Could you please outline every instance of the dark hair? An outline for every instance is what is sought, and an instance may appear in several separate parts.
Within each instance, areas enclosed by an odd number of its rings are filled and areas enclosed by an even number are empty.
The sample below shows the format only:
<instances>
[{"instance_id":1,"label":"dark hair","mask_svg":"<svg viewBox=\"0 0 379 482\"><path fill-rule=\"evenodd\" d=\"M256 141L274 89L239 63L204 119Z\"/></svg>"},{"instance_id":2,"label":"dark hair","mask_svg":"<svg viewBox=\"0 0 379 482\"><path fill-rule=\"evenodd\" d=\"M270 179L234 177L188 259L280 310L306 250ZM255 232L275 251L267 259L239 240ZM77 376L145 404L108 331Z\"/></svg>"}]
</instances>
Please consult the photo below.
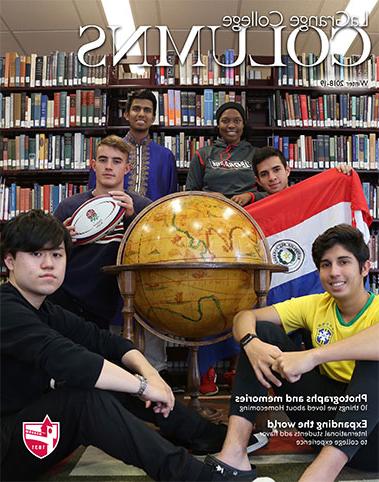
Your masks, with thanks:
<instances>
[{"instance_id":1,"label":"dark hair","mask_svg":"<svg viewBox=\"0 0 379 482\"><path fill-rule=\"evenodd\" d=\"M97 149L102 146L108 146L118 150L127 156L127 160L128 159L131 149L130 145L125 142L122 138L116 135L109 135L98 142L96 147Z\"/></svg>"},{"instance_id":2,"label":"dark hair","mask_svg":"<svg viewBox=\"0 0 379 482\"><path fill-rule=\"evenodd\" d=\"M287 161L285 157L281 151L269 146L256 149L253 159L253 167L254 173L258 178L258 170L257 168L260 163L267 159L271 157L278 157L285 169L287 166Z\"/></svg>"},{"instance_id":3,"label":"dark hair","mask_svg":"<svg viewBox=\"0 0 379 482\"><path fill-rule=\"evenodd\" d=\"M149 100L152 102L153 108L153 112L154 116L156 115L157 105L157 100L154 94L150 90L146 89L142 89L132 93L128 98L127 104L126 106L126 110L129 114L133 101L136 99L142 99Z\"/></svg>"},{"instance_id":4,"label":"dark hair","mask_svg":"<svg viewBox=\"0 0 379 482\"><path fill-rule=\"evenodd\" d=\"M364 240L362 233L357 229L347 224L341 224L328 229L317 237L312 246L312 257L317 269L320 269L320 262L325 252L338 244L344 247L348 251L352 253L358 262L361 270L362 270L364 264L370 257L369 249Z\"/></svg>"},{"instance_id":5,"label":"dark hair","mask_svg":"<svg viewBox=\"0 0 379 482\"><path fill-rule=\"evenodd\" d=\"M1 250L1 258L4 259L7 254L11 254L15 258L18 251L28 252L33 252L43 248L52 249L58 248L61 243L64 242L65 251L67 256L69 256L72 245L71 237L68 231L61 222L51 214L45 214L42 210L34 209L27 212L19 214L19 215L6 223L2 231Z\"/></svg>"}]
</instances>

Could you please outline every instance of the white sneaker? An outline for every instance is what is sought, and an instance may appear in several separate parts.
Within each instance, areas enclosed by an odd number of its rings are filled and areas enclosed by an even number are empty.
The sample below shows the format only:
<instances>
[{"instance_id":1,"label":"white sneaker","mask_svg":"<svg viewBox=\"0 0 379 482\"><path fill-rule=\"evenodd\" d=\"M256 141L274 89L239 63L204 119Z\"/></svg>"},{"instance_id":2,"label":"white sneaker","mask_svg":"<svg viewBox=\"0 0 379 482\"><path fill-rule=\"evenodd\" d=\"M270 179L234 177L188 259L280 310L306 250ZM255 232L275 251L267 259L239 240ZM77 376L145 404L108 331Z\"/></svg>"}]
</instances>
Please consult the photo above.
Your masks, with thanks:
<instances>
[{"instance_id":1,"label":"white sneaker","mask_svg":"<svg viewBox=\"0 0 379 482\"><path fill-rule=\"evenodd\" d=\"M259 432L251 435L248 446L247 447L247 453L248 455L265 446L266 446L269 440L267 436L263 433Z\"/></svg>"}]
</instances>

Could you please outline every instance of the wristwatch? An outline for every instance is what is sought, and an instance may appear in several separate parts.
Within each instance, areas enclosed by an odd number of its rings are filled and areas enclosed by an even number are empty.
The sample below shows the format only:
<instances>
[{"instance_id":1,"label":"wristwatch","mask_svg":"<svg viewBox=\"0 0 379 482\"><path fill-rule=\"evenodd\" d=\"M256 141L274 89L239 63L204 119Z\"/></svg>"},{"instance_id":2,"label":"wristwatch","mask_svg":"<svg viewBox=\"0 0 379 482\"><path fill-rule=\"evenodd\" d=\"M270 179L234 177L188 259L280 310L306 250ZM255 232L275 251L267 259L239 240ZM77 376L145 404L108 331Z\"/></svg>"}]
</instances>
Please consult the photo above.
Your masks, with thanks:
<instances>
[{"instance_id":1,"label":"wristwatch","mask_svg":"<svg viewBox=\"0 0 379 482\"><path fill-rule=\"evenodd\" d=\"M240 346L242 349L245 348L246 345L255 338L257 338L259 337L255 334L249 333L247 334L241 338L240 342Z\"/></svg>"},{"instance_id":2,"label":"wristwatch","mask_svg":"<svg viewBox=\"0 0 379 482\"><path fill-rule=\"evenodd\" d=\"M140 381L140 385L139 389L135 394L135 396L139 397L142 396L145 391L147 387L148 383L147 379L143 376L139 374L135 374L134 376Z\"/></svg>"}]
</instances>

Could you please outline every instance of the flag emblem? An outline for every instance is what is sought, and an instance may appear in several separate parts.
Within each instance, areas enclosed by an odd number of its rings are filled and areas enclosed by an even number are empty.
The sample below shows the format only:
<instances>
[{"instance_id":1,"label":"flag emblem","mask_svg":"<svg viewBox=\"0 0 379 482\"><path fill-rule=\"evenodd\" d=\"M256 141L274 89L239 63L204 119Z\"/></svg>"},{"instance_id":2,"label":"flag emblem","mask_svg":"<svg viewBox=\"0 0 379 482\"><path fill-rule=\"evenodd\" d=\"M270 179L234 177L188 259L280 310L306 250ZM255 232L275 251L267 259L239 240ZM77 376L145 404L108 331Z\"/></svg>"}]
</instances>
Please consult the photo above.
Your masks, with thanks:
<instances>
[{"instance_id":1,"label":"flag emblem","mask_svg":"<svg viewBox=\"0 0 379 482\"><path fill-rule=\"evenodd\" d=\"M53 452L59 442L60 434L60 423L51 421L47 414L42 422L23 422L23 440L26 447L33 455L40 459L43 459Z\"/></svg>"},{"instance_id":2,"label":"flag emblem","mask_svg":"<svg viewBox=\"0 0 379 482\"><path fill-rule=\"evenodd\" d=\"M298 243L292 240L288 239L284 239L276 242L272 245L271 250L271 256L274 263L279 264L288 268L288 272L293 272L298 270L302 265L304 261L305 255L303 250Z\"/></svg>"}]
</instances>

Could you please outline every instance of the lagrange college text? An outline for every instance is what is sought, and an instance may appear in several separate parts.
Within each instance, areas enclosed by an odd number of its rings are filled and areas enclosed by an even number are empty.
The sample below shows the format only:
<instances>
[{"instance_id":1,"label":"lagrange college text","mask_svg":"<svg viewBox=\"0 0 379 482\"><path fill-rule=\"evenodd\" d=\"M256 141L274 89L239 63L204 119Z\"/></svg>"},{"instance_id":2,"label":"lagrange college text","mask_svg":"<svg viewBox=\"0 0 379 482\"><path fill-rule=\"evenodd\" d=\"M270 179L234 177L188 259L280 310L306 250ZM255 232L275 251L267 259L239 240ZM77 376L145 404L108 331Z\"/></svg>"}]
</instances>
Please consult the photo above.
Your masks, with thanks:
<instances>
[{"instance_id":1,"label":"lagrange college text","mask_svg":"<svg viewBox=\"0 0 379 482\"><path fill-rule=\"evenodd\" d=\"M113 53L113 66L117 65L137 41L141 41L143 46L142 62L135 64L142 67L152 67L147 58L148 32L155 29L159 30L159 61L155 66L166 67L170 66L167 55L169 38L178 56L180 63L184 64L189 53L195 44L195 50L202 54L201 44L202 32L207 30L211 32L213 57L215 62L221 66L230 67L235 67L241 64L247 57L250 65L254 67L264 66L255 61L252 55L246 53L247 36L249 28L257 28L271 30L273 34L273 63L265 66L285 66L282 60L282 32L285 28L283 15L278 11L271 11L266 15L261 15L256 11L252 11L251 15L239 16L223 16L221 25L215 26L196 25L191 27L181 51L180 52L167 26L140 26L135 31L123 44L118 51L115 46L115 37L119 26L108 26L108 34L112 35ZM360 57L354 64L348 64L351 66L358 65L366 60L371 52L371 39L364 29L368 24L368 16L366 12L363 21L342 11L337 11L334 16L290 16L289 25L292 29L287 40L287 52L294 62L305 67L311 67L319 64L327 58L330 48L330 41L338 36L340 32L347 28L355 30L361 38L362 50ZM299 34L307 34L311 30L319 37L320 51L318 59L312 64L303 64L299 59L296 52L296 40ZM224 64L216 57L217 45L217 40L222 33L220 29L230 29L238 36L239 44L238 55L234 63ZM80 26L79 32L80 36L89 29L96 29L98 33L97 39L80 47L78 54L79 61L87 67L105 65L105 56L96 64L88 64L85 59L86 54L102 46L106 40L106 33L103 28L96 25ZM194 67L200 67L204 66L199 55ZM332 55L332 64L345 65ZM325 30L330 30L329 37Z\"/></svg>"}]
</instances>

